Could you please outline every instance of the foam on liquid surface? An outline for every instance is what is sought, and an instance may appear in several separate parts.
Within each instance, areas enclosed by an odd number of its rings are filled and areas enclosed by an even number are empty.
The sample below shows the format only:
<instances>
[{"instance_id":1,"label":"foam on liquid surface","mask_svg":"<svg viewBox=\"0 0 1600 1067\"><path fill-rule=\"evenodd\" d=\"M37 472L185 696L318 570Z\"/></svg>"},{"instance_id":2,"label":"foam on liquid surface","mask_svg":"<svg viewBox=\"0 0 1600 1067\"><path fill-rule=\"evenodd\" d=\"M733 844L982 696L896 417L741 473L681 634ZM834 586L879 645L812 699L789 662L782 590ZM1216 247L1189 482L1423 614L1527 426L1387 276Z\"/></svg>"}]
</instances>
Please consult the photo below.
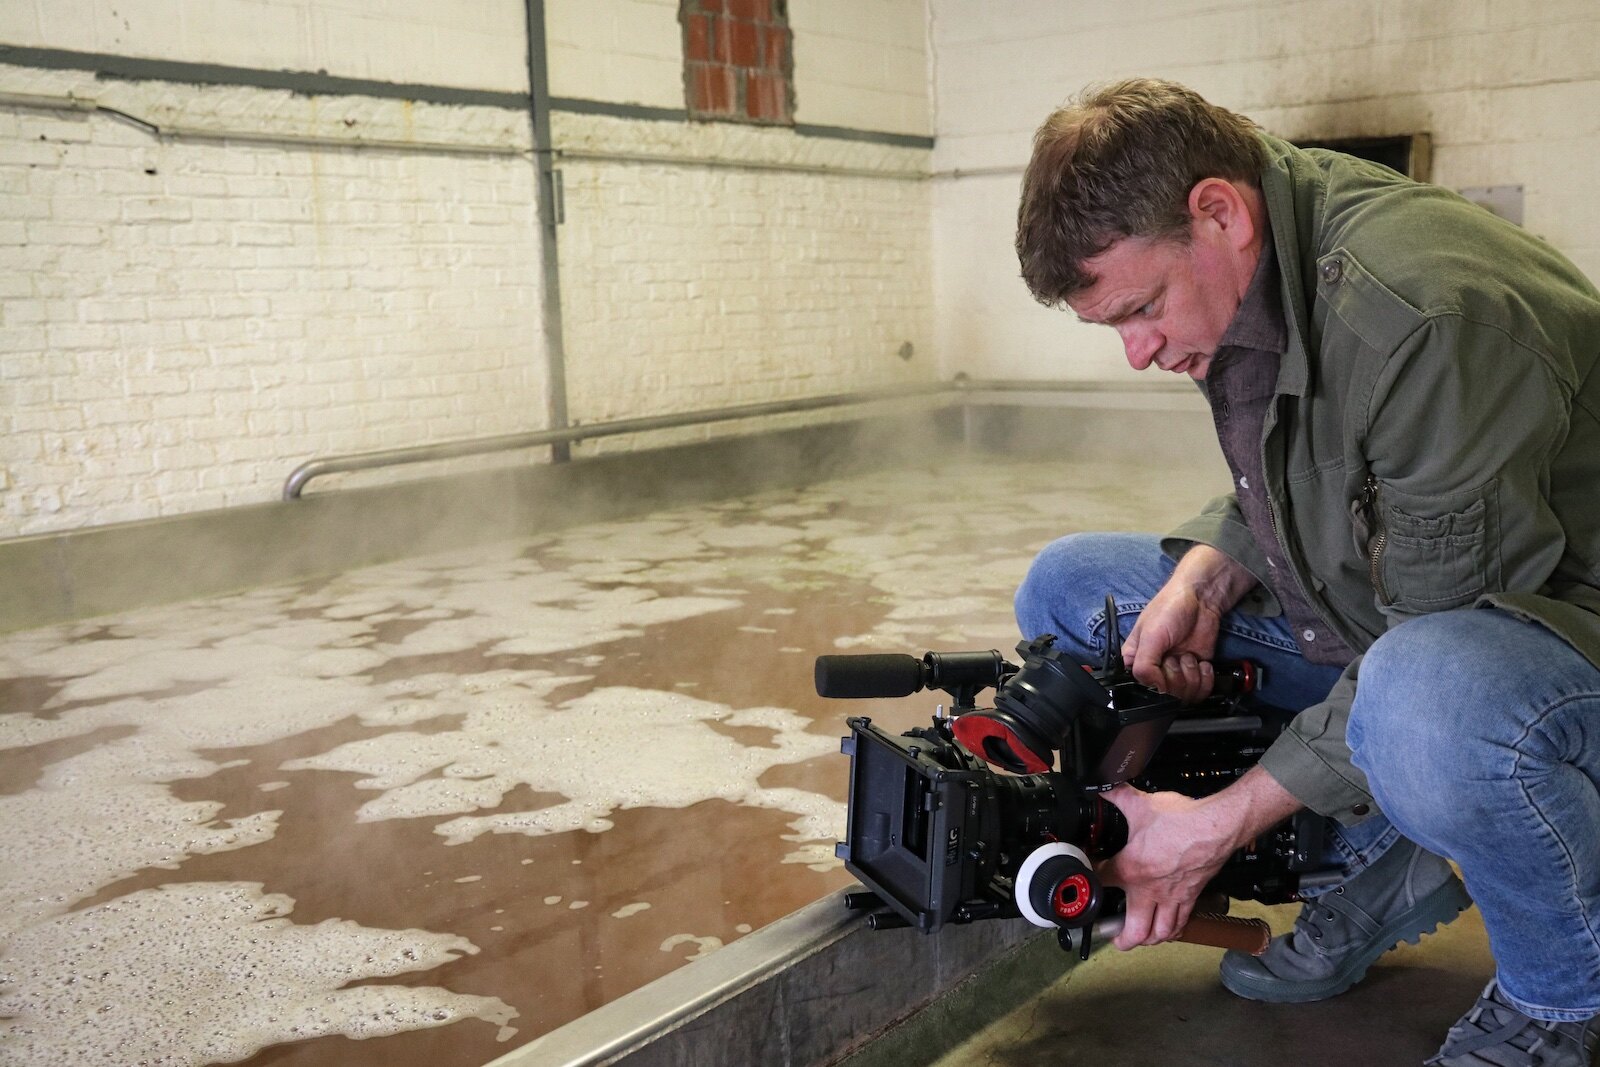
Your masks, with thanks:
<instances>
[{"instance_id":1,"label":"foam on liquid surface","mask_svg":"<svg viewBox=\"0 0 1600 1067\"><path fill-rule=\"evenodd\" d=\"M341 919L295 922L296 899L273 889L278 873L251 860L275 841L312 781L352 798L351 834L379 825L424 825L436 843L468 855L489 840L607 834L624 819L653 813L735 812L771 839L773 885L839 872L831 844L843 831L843 769L836 755L842 715L862 708L811 701L810 655L837 650L1009 647L1009 599L1035 549L1067 528L1064 499L1075 489L1095 495L1094 527L1134 526L1151 507L1114 472L1036 465L997 472L978 464L950 471L844 481L575 529L529 542L411 560L310 583L0 637L0 693L35 694L0 704L0 753L26 769L0 783L0 934L6 944L0 1007L0 1054L29 1063L227 1063L274 1044L333 1034L365 1038L482 1020L504 1041L523 1002L427 985L364 984L369 980L424 972L492 952L453 928L381 928ZM552 953L571 938L539 915L641 928L665 966L700 957L752 928L737 899L720 927L670 913L664 887L621 887L613 900L592 894L605 871L576 882L529 857L510 861L529 881L510 892L471 861L433 892L507 894L476 938L538 928ZM238 755L286 743L306 751L261 768L242 798L193 799L212 779L259 770ZM244 877L196 882L183 868L202 858L226 859ZM806 614L831 595L865 621L842 629ZM710 846L701 870L724 849L754 855L769 841L674 841L663 847ZM660 634L694 633L698 659L652 644ZM632 665L654 662L658 681L640 685Z\"/></svg>"}]
</instances>

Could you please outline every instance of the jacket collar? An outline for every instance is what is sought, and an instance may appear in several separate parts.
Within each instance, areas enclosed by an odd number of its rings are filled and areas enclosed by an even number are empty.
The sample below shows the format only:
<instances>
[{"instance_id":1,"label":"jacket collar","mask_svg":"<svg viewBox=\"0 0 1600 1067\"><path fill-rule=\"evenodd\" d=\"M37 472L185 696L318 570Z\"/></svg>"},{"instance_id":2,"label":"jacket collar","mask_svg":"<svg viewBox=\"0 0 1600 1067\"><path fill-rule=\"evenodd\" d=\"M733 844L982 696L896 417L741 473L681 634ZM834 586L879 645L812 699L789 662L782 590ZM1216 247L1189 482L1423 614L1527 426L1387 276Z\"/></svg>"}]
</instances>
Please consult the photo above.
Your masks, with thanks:
<instances>
[{"instance_id":1,"label":"jacket collar","mask_svg":"<svg viewBox=\"0 0 1600 1067\"><path fill-rule=\"evenodd\" d=\"M1315 255L1314 222L1320 214L1322 187L1304 167L1294 168L1296 149L1285 141L1261 134L1267 159L1261 174L1261 185L1279 269L1283 309L1288 328L1288 344L1280 364L1276 393L1303 397L1308 379L1308 354L1311 350L1310 315L1302 256Z\"/></svg>"}]
</instances>

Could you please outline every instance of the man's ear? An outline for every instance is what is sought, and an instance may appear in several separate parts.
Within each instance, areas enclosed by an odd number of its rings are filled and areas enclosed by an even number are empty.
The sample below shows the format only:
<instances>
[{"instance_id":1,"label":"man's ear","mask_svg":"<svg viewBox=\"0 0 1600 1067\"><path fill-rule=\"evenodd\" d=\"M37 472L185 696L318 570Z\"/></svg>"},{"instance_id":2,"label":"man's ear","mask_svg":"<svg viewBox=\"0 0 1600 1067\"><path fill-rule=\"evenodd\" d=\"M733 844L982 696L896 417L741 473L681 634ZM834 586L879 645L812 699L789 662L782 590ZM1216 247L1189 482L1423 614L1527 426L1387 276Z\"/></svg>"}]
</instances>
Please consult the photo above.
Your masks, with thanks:
<instances>
[{"instance_id":1,"label":"man's ear","mask_svg":"<svg viewBox=\"0 0 1600 1067\"><path fill-rule=\"evenodd\" d=\"M1244 194L1232 181L1213 177L1203 179L1194 185L1187 198L1191 224L1191 237L1209 237L1213 240L1219 239L1236 251L1243 251L1255 240L1257 227Z\"/></svg>"}]
</instances>

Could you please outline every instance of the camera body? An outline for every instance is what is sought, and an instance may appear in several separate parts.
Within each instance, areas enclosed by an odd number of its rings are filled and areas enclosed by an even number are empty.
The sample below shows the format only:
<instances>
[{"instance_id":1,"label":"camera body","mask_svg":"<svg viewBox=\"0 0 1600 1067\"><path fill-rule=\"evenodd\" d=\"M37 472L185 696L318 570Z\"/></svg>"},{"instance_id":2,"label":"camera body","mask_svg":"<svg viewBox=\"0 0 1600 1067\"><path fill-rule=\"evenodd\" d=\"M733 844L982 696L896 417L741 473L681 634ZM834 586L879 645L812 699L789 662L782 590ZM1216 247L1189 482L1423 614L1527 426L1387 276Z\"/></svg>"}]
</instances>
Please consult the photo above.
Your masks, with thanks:
<instances>
[{"instance_id":1,"label":"camera body","mask_svg":"<svg viewBox=\"0 0 1600 1067\"><path fill-rule=\"evenodd\" d=\"M926 688L943 688L954 698L950 715L936 715L930 726L892 735L864 717L850 717L841 750L851 758L847 829L835 853L870 892L850 896L849 906L874 909L873 928L909 926L931 934L946 924L1023 916L1038 925L1059 927L1066 948L1073 930L1085 931L1081 949L1087 954L1089 928L1120 911L1120 892L1102 887L1092 867L1126 843L1127 828L1119 810L1100 794L1118 783L1200 797L1224 788L1254 765L1292 716L1251 699L1259 673L1249 665L1217 665L1218 686L1211 698L1188 707L1133 680L1114 640L1099 670L1079 664L1048 636L1018 645L1022 666L1008 663L996 652L886 656L822 656L817 663L817 691L826 697L901 696ZM1276 904L1295 899L1301 889L1338 880L1342 872L1318 869L1324 824L1319 816L1304 812L1279 824L1228 860L1206 893ZM994 687L993 707L977 707L976 693Z\"/></svg>"}]
</instances>

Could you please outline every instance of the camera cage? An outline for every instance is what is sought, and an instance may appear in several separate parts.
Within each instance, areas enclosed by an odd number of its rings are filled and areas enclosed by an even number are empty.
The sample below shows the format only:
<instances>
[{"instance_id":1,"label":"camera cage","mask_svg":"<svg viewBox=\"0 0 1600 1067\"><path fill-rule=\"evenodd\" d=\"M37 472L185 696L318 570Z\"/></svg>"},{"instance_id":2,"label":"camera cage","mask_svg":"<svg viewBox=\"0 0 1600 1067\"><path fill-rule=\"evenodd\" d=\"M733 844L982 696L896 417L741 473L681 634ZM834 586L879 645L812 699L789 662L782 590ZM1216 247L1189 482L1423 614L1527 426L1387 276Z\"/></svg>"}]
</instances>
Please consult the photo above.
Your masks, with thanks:
<instances>
[{"instance_id":1,"label":"camera cage","mask_svg":"<svg viewBox=\"0 0 1600 1067\"><path fill-rule=\"evenodd\" d=\"M893 735L864 716L849 717L841 749L851 760L845 837L835 853L868 891L848 896L848 907L872 909L872 928L910 926L929 934L948 924L1043 913L1058 926L1085 929L1121 904L1117 890L1101 891L1091 869L1064 859L1043 866L1058 897L1052 913L1036 885L1040 863L1025 871L1029 857L1046 846L1097 861L1116 853L1127 832L1119 811L1099 795L1119 782L1200 797L1224 787L1255 763L1293 715L1251 699L1261 672L1251 664L1217 664L1214 696L1188 707L1133 680L1114 637L1098 671L1076 661L1047 636L1018 644L1023 665L1010 664L997 653L928 653L913 672L913 657L820 657L817 668L817 691L824 696L903 696L924 688L944 688L955 701L951 716L935 716L932 725ZM1301 888L1336 879L1336 872L1318 870L1323 826L1320 817L1305 811L1273 828L1229 859L1207 892L1276 904L1295 899ZM873 673L845 661L872 659L880 669L894 659L894 681L875 687ZM988 687L996 690L993 708L978 708L975 696Z\"/></svg>"}]
</instances>

